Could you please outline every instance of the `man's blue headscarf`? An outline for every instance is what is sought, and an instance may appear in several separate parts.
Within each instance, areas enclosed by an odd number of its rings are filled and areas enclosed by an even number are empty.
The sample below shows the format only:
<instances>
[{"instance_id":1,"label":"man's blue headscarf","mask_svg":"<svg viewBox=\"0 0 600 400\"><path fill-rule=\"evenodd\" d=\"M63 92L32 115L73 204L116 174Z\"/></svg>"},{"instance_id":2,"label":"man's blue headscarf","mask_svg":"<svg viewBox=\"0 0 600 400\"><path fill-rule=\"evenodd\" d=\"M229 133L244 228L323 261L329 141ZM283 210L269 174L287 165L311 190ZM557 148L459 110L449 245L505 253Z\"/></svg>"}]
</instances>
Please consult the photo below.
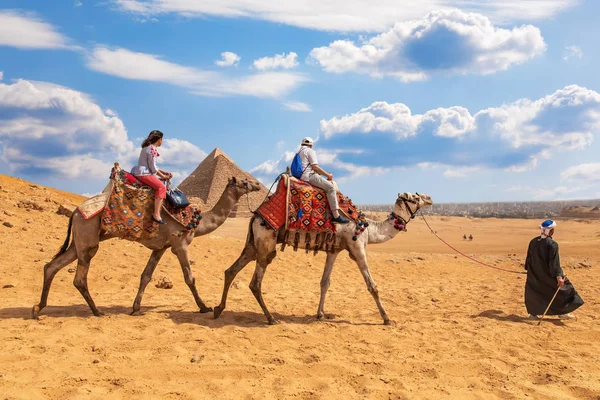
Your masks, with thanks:
<instances>
[{"instance_id":1,"label":"man's blue headscarf","mask_svg":"<svg viewBox=\"0 0 600 400\"><path fill-rule=\"evenodd\" d=\"M540 227L541 231L541 237L544 238L550 236L550 231L556 227L557 225L555 221L549 220L545 220L541 225Z\"/></svg>"}]
</instances>

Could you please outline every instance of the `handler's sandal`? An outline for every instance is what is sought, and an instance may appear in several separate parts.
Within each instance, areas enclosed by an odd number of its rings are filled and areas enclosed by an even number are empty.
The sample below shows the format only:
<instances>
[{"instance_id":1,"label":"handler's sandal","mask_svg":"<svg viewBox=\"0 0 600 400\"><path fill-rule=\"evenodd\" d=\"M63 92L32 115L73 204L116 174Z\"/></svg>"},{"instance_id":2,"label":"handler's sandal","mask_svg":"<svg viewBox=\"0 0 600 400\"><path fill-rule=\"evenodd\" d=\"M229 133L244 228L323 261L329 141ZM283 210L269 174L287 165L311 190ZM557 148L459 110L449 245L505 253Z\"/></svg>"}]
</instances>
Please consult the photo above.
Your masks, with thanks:
<instances>
[{"instance_id":1,"label":"handler's sandal","mask_svg":"<svg viewBox=\"0 0 600 400\"><path fill-rule=\"evenodd\" d=\"M340 215L336 218L332 218L332 222L334 223L341 224L346 224L350 222L349 220Z\"/></svg>"},{"instance_id":2,"label":"handler's sandal","mask_svg":"<svg viewBox=\"0 0 600 400\"><path fill-rule=\"evenodd\" d=\"M573 319L576 317L572 314L569 313L565 314L559 315L559 319Z\"/></svg>"},{"instance_id":3,"label":"handler's sandal","mask_svg":"<svg viewBox=\"0 0 600 400\"><path fill-rule=\"evenodd\" d=\"M529 314L529 318L532 319L538 319L541 318L537 315Z\"/></svg>"}]
</instances>

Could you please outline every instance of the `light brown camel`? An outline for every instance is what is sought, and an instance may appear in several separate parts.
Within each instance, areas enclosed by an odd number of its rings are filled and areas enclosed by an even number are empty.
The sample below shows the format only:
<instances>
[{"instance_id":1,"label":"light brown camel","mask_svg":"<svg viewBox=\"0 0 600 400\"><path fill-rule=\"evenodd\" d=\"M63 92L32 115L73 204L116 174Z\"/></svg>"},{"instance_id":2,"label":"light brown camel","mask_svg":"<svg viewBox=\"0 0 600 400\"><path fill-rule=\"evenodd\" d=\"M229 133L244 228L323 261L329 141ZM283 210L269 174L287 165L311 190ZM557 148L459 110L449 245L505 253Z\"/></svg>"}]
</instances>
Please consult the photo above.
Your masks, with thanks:
<instances>
[{"instance_id":1,"label":"light brown camel","mask_svg":"<svg viewBox=\"0 0 600 400\"><path fill-rule=\"evenodd\" d=\"M383 243L393 238L414 216L419 209L433 204L429 195L404 193L399 194L394 206L394 210L388 219L379 222L369 221L366 230L354 240L356 226L352 223L345 225L337 225L337 230L334 251L327 254L326 262L321 282L321 292L317 315L318 320L324 318L324 304L326 293L330 284L330 278L335 261L340 251L347 250L352 260L356 262L367 285L368 290L374 298L385 325L389 325L390 321L379 298L378 290L371 276L367 262L366 247L368 243ZM224 285L221 302L214 310L214 317L218 318L225 308L228 291L235 277L249 262L256 260L255 272L249 286L270 324L278 323L268 310L262 297L261 285L267 266L272 262L276 255L276 245L284 241L284 233L281 229L277 235L266 225L261 217L256 216L251 219L245 246L240 256L231 267L225 271ZM294 237L296 231L290 231L289 237ZM304 248L301 240L298 248Z\"/></svg>"},{"instance_id":2,"label":"light brown camel","mask_svg":"<svg viewBox=\"0 0 600 400\"><path fill-rule=\"evenodd\" d=\"M178 257L184 276L185 281L192 293L201 313L211 312L212 308L206 306L198 294L188 258L188 247L195 237L205 235L217 229L227 218L240 198L245 195L260 190L259 183L246 180L239 180L233 177L229 181L223 193L213 209L203 214L203 218L199 223L197 228L187 234L181 234L182 226L172 217L163 211L162 218L165 224L159 226L158 233L153 239L138 241L153 251L141 276L139 289L133 304L132 315L139 313L143 294L159 261L168 248ZM44 266L44 279L40 302L32 308L32 317L37 318L40 312L46 305L49 292L52 281L57 272L75 260L79 261L73 283L82 295L95 316L104 315L97 308L88 290L87 276L91 260L97 252L100 242L116 237L116 235L105 235L101 230L101 214L88 220L84 219L79 212L75 211L70 219L66 241L55 257ZM74 237L70 243L71 230Z\"/></svg>"}]
</instances>

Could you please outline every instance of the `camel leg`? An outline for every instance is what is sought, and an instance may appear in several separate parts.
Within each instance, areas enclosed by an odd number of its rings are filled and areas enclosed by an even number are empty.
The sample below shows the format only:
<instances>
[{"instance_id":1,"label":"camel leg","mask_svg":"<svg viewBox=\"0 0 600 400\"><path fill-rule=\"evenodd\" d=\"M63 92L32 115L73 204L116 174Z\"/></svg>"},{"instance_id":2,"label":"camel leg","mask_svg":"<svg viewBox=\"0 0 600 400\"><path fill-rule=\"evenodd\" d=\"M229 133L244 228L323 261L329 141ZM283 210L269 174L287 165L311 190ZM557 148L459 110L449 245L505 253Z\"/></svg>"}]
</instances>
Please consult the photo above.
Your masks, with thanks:
<instances>
[{"instance_id":1,"label":"camel leg","mask_svg":"<svg viewBox=\"0 0 600 400\"><path fill-rule=\"evenodd\" d=\"M239 258L224 272L225 276L224 285L221 302L218 306L214 308L214 319L218 318L226 306L226 301L228 294L229 289L237 274L250 262L256 259L256 252L252 246L246 246L243 251Z\"/></svg>"},{"instance_id":2,"label":"camel leg","mask_svg":"<svg viewBox=\"0 0 600 400\"><path fill-rule=\"evenodd\" d=\"M373 297L375 301L385 325L390 325L391 322L386 313L379 297L379 292L377 287L371 275L367 262L366 254L362 251L360 252L350 253L351 257L355 260L367 285L369 291Z\"/></svg>"},{"instance_id":3,"label":"camel leg","mask_svg":"<svg viewBox=\"0 0 600 400\"><path fill-rule=\"evenodd\" d=\"M195 278L192 273L188 255L187 247L180 247L180 248L172 250L174 254L178 257L183 273L185 281L193 295L197 305L200 309L200 313L212 312L214 310L210 307L207 307L200 297L198 293L197 289L195 285Z\"/></svg>"},{"instance_id":4,"label":"camel leg","mask_svg":"<svg viewBox=\"0 0 600 400\"><path fill-rule=\"evenodd\" d=\"M89 292L87 282L87 276L91 260L98 250L98 245L85 250L82 255L78 257L78 261L77 270L74 279L73 284L79 291L86 301L92 312L96 317L104 315L104 313L100 312L97 308Z\"/></svg>"},{"instance_id":5,"label":"camel leg","mask_svg":"<svg viewBox=\"0 0 600 400\"><path fill-rule=\"evenodd\" d=\"M249 286L252 292L262 309L270 325L273 325L277 323L277 321L271 314L267 308L262 296L261 287L263 278L267 267L274 258L277 252L273 251L265 258L261 257L257 260L255 271L253 277Z\"/></svg>"},{"instance_id":6,"label":"camel leg","mask_svg":"<svg viewBox=\"0 0 600 400\"><path fill-rule=\"evenodd\" d=\"M75 246L70 246L65 253L60 255L48 263L44 267L44 276L43 287L39 304L34 306L32 310L32 318L37 319L42 309L46 307L50 288L56 273L77 259L77 254Z\"/></svg>"},{"instance_id":7,"label":"camel leg","mask_svg":"<svg viewBox=\"0 0 600 400\"><path fill-rule=\"evenodd\" d=\"M143 272L140 279L140 284L137 295L134 301L133 305L133 309L131 315L135 315L139 314L141 305L142 298L146 287L151 280L154 272L161 258L167 249L168 248L164 248L160 250L154 250L151 255Z\"/></svg>"},{"instance_id":8,"label":"camel leg","mask_svg":"<svg viewBox=\"0 0 600 400\"><path fill-rule=\"evenodd\" d=\"M327 256L325 267L322 278L320 283L321 291L320 300L317 313L317 319L321 320L325 317L324 310L324 305L326 294L330 285L330 278L334 265L336 259L339 253L338 251L334 253L328 253Z\"/></svg>"}]
</instances>

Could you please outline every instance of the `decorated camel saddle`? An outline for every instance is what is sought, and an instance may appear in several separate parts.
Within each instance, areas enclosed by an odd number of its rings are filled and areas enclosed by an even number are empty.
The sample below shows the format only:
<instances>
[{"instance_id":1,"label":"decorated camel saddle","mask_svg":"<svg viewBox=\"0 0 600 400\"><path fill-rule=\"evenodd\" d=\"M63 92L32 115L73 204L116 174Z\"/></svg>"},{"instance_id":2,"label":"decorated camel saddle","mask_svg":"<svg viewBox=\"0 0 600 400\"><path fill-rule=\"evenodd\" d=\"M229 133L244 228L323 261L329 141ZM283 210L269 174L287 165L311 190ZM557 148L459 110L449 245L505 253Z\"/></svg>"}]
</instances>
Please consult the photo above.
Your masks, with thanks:
<instances>
[{"instance_id":1,"label":"decorated camel saddle","mask_svg":"<svg viewBox=\"0 0 600 400\"><path fill-rule=\"evenodd\" d=\"M100 214L101 228L105 234L112 235L125 239L135 241L142 239L153 239L158 233L159 225L152 221L155 194L153 189L143 185L133 176L120 168L119 164L115 163L110 176L110 182L101 193L87 200L77 208L79 212L86 220ZM181 224L183 234L195 229L201 218L200 210L190 206L180 209L176 209L170 205L168 201L164 201L163 210Z\"/></svg>"},{"instance_id":2,"label":"decorated camel saddle","mask_svg":"<svg viewBox=\"0 0 600 400\"><path fill-rule=\"evenodd\" d=\"M296 231L295 236L299 235L299 231L305 231L307 235L302 240L311 241L310 233L320 234L320 241L316 235L313 241L315 250L319 250L322 245L327 245L327 240L322 240L328 237L333 238L336 231L336 225L331 222L332 216L325 191L315 187L308 183L297 179L287 174L282 174L275 192L254 212L261 217L269 227L276 231L284 230L283 235L286 239L290 231ZM337 196L341 213L356 224L357 233L363 231L368 225L363 214L352 202L349 198L338 191ZM299 238L294 238L293 243L297 242Z\"/></svg>"}]
</instances>

